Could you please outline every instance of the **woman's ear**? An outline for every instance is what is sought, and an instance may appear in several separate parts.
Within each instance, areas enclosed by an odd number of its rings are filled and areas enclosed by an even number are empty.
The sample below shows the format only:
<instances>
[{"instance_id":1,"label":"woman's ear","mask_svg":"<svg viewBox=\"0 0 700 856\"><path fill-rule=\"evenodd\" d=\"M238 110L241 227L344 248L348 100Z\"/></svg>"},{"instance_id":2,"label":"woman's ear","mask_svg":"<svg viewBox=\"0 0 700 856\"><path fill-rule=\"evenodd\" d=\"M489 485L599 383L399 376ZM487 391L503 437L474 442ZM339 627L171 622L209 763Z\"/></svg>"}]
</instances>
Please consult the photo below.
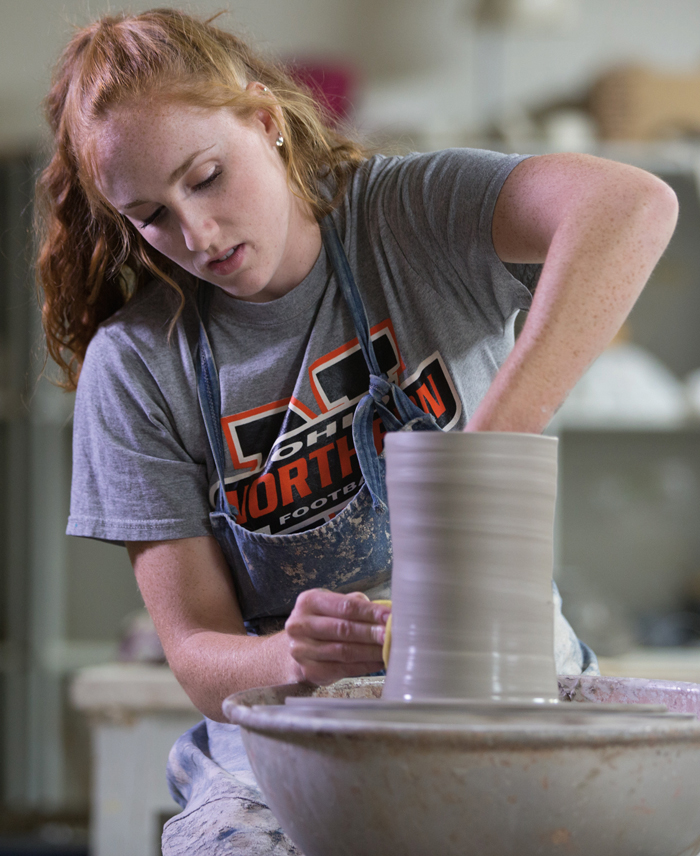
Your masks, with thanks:
<instances>
[{"instance_id":1,"label":"woman's ear","mask_svg":"<svg viewBox=\"0 0 700 856\"><path fill-rule=\"evenodd\" d=\"M255 115L264 127L266 135L274 142L280 134L280 126L281 110L274 97L264 85L256 80L247 84L246 91L254 91L260 95L264 95L270 100L270 109L260 108L256 111Z\"/></svg>"}]
</instances>

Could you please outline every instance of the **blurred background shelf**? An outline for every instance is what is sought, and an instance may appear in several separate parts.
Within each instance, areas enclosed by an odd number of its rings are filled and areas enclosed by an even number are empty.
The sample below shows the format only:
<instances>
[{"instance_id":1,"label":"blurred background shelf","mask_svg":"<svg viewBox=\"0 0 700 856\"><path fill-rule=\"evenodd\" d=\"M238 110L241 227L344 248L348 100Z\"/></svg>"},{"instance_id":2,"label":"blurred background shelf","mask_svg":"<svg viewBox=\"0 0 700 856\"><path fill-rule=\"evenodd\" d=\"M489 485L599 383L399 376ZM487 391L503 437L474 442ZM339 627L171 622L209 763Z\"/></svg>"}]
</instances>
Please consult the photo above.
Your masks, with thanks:
<instances>
[{"instance_id":1,"label":"blurred background shelf","mask_svg":"<svg viewBox=\"0 0 700 856\"><path fill-rule=\"evenodd\" d=\"M646 678L652 680L664 680L700 683L700 649L685 648L650 649L634 649L617 657L606 657L600 658L601 673L606 676Z\"/></svg>"},{"instance_id":2,"label":"blurred background shelf","mask_svg":"<svg viewBox=\"0 0 700 856\"><path fill-rule=\"evenodd\" d=\"M159 838L164 820L176 813L177 809L169 792L163 773L171 746L180 735L202 718L166 665L115 663L80 670L70 685L71 704L86 715L90 724L93 762L91 800L92 812L90 833L91 853L95 856L156 856L160 853Z\"/></svg>"}]
</instances>

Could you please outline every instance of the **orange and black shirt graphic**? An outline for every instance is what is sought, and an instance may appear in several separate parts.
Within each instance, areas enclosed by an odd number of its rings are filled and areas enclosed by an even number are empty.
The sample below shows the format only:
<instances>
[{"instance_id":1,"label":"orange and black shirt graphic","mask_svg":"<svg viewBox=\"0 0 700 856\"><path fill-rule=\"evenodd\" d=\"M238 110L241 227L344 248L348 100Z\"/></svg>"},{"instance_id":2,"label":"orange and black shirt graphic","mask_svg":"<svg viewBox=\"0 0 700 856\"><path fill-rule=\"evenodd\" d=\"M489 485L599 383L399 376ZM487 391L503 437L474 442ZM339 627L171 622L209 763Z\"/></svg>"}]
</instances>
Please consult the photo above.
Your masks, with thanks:
<instances>
[{"instance_id":1,"label":"orange and black shirt graphic","mask_svg":"<svg viewBox=\"0 0 700 856\"><path fill-rule=\"evenodd\" d=\"M229 504L237 509L237 522L248 529L272 534L295 532L314 527L330 519L346 505L362 485L362 477L352 437L352 421L356 405L369 389L369 374L358 341L354 339L315 361L309 368L309 378L315 402L313 409L294 398L279 400L222 419L222 428L233 465L233 474L225 479L225 488ZM423 362L401 386L415 404L434 416L439 426L446 430L455 425L461 415L461 404L440 354L436 352ZM391 323L388 319L372 328L371 336L380 367L395 384L405 371ZM377 451L382 451L384 429L379 417L374 420L374 440ZM219 487L218 483L212 487L212 503Z\"/></svg>"}]
</instances>

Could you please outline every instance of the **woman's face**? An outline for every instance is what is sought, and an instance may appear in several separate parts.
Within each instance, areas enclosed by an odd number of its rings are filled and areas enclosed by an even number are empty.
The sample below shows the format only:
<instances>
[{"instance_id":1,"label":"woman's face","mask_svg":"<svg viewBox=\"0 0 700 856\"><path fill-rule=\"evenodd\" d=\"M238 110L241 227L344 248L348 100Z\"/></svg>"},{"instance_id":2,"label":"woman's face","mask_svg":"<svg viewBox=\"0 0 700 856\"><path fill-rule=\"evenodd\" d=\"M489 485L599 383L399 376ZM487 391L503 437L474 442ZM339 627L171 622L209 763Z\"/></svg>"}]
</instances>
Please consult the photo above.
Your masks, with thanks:
<instances>
[{"instance_id":1,"label":"woman's face","mask_svg":"<svg viewBox=\"0 0 700 856\"><path fill-rule=\"evenodd\" d=\"M307 208L289 189L285 167L276 144L278 130L271 115L261 110L248 120L240 120L230 109L200 109L180 102L147 101L113 110L94 136L99 188L107 200L136 227L150 245L192 274L218 286L237 298L259 302L269 301L289 291L303 279L311 269L321 249L320 229Z\"/></svg>"}]
</instances>

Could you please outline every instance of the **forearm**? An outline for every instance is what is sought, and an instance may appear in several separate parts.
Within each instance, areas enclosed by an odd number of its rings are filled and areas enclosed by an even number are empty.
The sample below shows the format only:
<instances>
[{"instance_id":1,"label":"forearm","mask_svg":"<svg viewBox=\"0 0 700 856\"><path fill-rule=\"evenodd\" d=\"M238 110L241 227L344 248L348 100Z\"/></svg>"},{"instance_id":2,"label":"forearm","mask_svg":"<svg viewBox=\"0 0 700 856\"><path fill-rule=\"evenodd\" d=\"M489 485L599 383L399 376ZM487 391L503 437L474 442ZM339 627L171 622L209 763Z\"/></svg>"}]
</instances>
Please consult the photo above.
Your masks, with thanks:
<instances>
[{"instance_id":1,"label":"forearm","mask_svg":"<svg viewBox=\"0 0 700 856\"><path fill-rule=\"evenodd\" d=\"M388 609L357 592L344 595L320 589L309 589L298 596L282 632L262 637L248 636L234 590L231 574L218 544L211 535L160 542L130 542L127 546L144 600L155 623L169 663L175 675L198 709L214 720L222 721L221 704L228 695L249 688L304 681L315 684L327 684L339 679L371 673L382 667L382 652Z\"/></svg>"},{"instance_id":2,"label":"forearm","mask_svg":"<svg viewBox=\"0 0 700 856\"><path fill-rule=\"evenodd\" d=\"M252 687L290 682L298 679L290 650L290 642L284 632L264 637L248 636L234 590L231 574L215 539L211 535L169 541L128 543L127 547L145 603L155 623L169 663L175 675L198 709L214 720L222 720L221 703L231 693Z\"/></svg>"},{"instance_id":3,"label":"forearm","mask_svg":"<svg viewBox=\"0 0 700 856\"><path fill-rule=\"evenodd\" d=\"M623 187L615 194L603 192L581 200L562 220L554 231L529 315L515 346L468 425L467 430L519 431L538 433L544 429L573 386L618 330L630 311L672 235L677 213L675 198L669 188L650 177L639 186Z\"/></svg>"},{"instance_id":4,"label":"forearm","mask_svg":"<svg viewBox=\"0 0 700 856\"><path fill-rule=\"evenodd\" d=\"M299 679L298 669L289 652L289 641L284 631L272 635L259 637L205 630L201 630L190 635L178 644L177 648L169 653L169 663L175 675L195 705L204 714L215 721L224 721L221 705L224 699L230 694L250 688L288 683Z\"/></svg>"},{"instance_id":5,"label":"forearm","mask_svg":"<svg viewBox=\"0 0 700 856\"><path fill-rule=\"evenodd\" d=\"M221 703L228 694L248 688L300 681L322 686L343 678L369 674L383 667L382 649L389 610L382 602L371 602L364 594L356 592L345 595L322 589L310 589L299 595L282 632L261 638L201 629L180 638L177 644L166 648L173 671L198 708L212 719L221 720Z\"/></svg>"}]
</instances>

